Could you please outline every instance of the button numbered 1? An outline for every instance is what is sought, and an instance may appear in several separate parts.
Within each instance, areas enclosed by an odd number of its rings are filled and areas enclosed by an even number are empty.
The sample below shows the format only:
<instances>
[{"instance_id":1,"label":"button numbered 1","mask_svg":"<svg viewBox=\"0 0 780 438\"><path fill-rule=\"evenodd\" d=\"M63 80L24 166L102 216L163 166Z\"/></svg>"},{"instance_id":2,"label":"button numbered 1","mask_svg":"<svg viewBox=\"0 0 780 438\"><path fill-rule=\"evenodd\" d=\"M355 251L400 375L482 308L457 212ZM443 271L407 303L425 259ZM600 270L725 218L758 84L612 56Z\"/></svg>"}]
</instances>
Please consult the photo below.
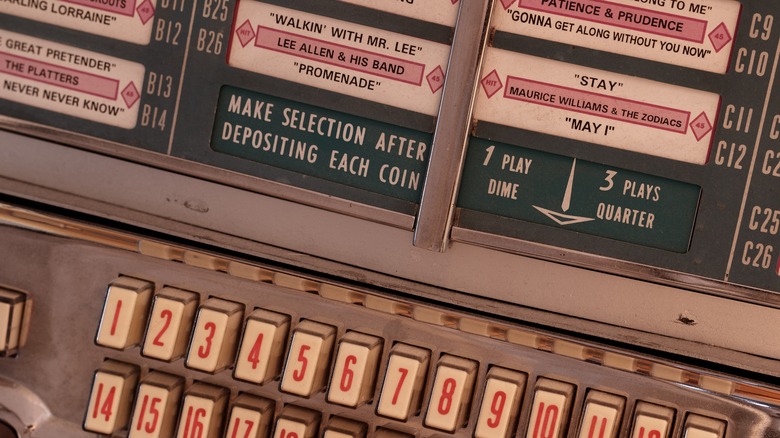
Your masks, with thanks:
<instances>
[{"instance_id":1,"label":"button numbered 1","mask_svg":"<svg viewBox=\"0 0 780 438\"><path fill-rule=\"evenodd\" d=\"M329 363L336 333L335 327L307 320L301 322L294 331L292 338L280 387L282 391L297 395L306 397L310 396L324 387L326 380Z\"/></svg>"},{"instance_id":2,"label":"button numbered 1","mask_svg":"<svg viewBox=\"0 0 780 438\"><path fill-rule=\"evenodd\" d=\"M520 405L520 400L524 391L526 382L526 376L519 372L497 367L493 367L488 373L481 405L474 434L475 438L507 437L511 434L518 417Z\"/></svg>"},{"instance_id":3,"label":"button numbered 1","mask_svg":"<svg viewBox=\"0 0 780 438\"><path fill-rule=\"evenodd\" d=\"M445 354L439 361L437 368L431 396L424 422L426 426L450 432L454 431L457 427L462 426L465 422L473 390L478 364L474 361Z\"/></svg>"},{"instance_id":4,"label":"button numbered 1","mask_svg":"<svg viewBox=\"0 0 780 438\"><path fill-rule=\"evenodd\" d=\"M422 391L427 374L428 366L430 359L430 352L424 349L404 344L396 344L391 351L380 394L380 398L377 409L378 414L387 417L404 421L419 410Z\"/></svg>"},{"instance_id":5,"label":"button numbered 1","mask_svg":"<svg viewBox=\"0 0 780 438\"><path fill-rule=\"evenodd\" d=\"M135 366L120 362L108 360L101 367L94 376L89 402L83 428L88 431L108 435L112 434L125 427L129 419L133 393L138 380L139 372Z\"/></svg>"},{"instance_id":6,"label":"button numbered 1","mask_svg":"<svg viewBox=\"0 0 780 438\"><path fill-rule=\"evenodd\" d=\"M146 316L153 289L152 283L128 277L120 277L109 285L106 296L96 340L97 345L123 350L141 342L146 321Z\"/></svg>"},{"instance_id":7,"label":"button numbered 1","mask_svg":"<svg viewBox=\"0 0 780 438\"><path fill-rule=\"evenodd\" d=\"M225 368L231 364L234 358L239 328L243 319L243 305L233 302L215 298L211 298L200 307L190 343L186 364L189 368L212 373Z\"/></svg>"},{"instance_id":8,"label":"button numbered 1","mask_svg":"<svg viewBox=\"0 0 780 438\"><path fill-rule=\"evenodd\" d=\"M290 316L259 309L251 313L246 322L234 372L234 378L257 384L261 384L275 377L280 373L282 356L290 325Z\"/></svg>"},{"instance_id":9,"label":"button numbered 1","mask_svg":"<svg viewBox=\"0 0 780 438\"><path fill-rule=\"evenodd\" d=\"M377 370L377 364L382 348L382 342L380 338L355 332L349 332L340 341L328 394L328 401L334 403L346 406L355 407L370 399L373 391Z\"/></svg>"},{"instance_id":10,"label":"button numbered 1","mask_svg":"<svg viewBox=\"0 0 780 438\"><path fill-rule=\"evenodd\" d=\"M158 372L151 372L140 384L136 398L135 407L129 429L129 438L170 438L174 431L176 415L184 383L182 378Z\"/></svg>"},{"instance_id":11,"label":"button numbered 1","mask_svg":"<svg viewBox=\"0 0 780 438\"><path fill-rule=\"evenodd\" d=\"M532 409L527 430L526 438L535 438L539 437L552 438L559 438L564 436L570 409L574 394L574 386L566 383L542 378L538 380L535 388Z\"/></svg>"}]
</instances>

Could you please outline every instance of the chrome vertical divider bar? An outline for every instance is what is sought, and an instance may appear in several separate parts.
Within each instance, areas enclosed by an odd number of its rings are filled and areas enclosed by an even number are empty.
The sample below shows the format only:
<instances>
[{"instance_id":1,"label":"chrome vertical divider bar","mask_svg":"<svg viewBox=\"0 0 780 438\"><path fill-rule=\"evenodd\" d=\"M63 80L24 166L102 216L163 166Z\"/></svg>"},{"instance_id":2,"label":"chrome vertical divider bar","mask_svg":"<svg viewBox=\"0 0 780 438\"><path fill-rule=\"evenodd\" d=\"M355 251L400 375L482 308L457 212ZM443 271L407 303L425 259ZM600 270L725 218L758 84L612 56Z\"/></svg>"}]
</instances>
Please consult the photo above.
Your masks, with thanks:
<instances>
[{"instance_id":1,"label":"chrome vertical divider bar","mask_svg":"<svg viewBox=\"0 0 780 438\"><path fill-rule=\"evenodd\" d=\"M453 218L453 212L465 158L465 153L471 127L473 104L478 85L483 53L487 42L489 31L488 23L493 0L462 0L453 38L449 64L446 77L424 186L413 239L414 246L428 250L442 252L446 249Z\"/></svg>"}]
</instances>

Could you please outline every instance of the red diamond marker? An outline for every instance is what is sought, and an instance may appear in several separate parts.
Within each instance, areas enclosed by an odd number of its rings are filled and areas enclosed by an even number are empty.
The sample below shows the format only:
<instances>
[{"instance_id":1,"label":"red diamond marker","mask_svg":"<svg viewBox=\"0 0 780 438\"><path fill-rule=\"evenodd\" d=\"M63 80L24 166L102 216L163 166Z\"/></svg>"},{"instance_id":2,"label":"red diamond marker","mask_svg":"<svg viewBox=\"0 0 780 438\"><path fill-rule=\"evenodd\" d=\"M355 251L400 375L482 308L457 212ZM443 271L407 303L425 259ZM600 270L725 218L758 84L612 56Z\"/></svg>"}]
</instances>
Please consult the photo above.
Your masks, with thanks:
<instances>
[{"instance_id":1,"label":"red diamond marker","mask_svg":"<svg viewBox=\"0 0 780 438\"><path fill-rule=\"evenodd\" d=\"M722 22L709 34L709 38L717 53L733 39L725 24Z\"/></svg>"},{"instance_id":2,"label":"red diamond marker","mask_svg":"<svg viewBox=\"0 0 780 438\"><path fill-rule=\"evenodd\" d=\"M253 26L248 19L241 26L236 29L236 34L239 40L243 47L247 47L245 46L256 37Z\"/></svg>"},{"instance_id":3,"label":"red diamond marker","mask_svg":"<svg viewBox=\"0 0 780 438\"><path fill-rule=\"evenodd\" d=\"M155 9L153 5L150 0L146 0L140 4L136 10L138 14L140 19L144 25L154 16Z\"/></svg>"},{"instance_id":4,"label":"red diamond marker","mask_svg":"<svg viewBox=\"0 0 780 438\"><path fill-rule=\"evenodd\" d=\"M443 70L441 66L437 66L434 70L429 73L426 77L432 93L435 93L443 87L444 81L444 74Z\"/></svg>"},{"instance_id":5,"label":"red diamond marker","mask_svg":"<svg viewBox=\"0 0 780 438\"><path fill-rule=\"evenodd\" d=\"M451 1L453 5L457 4L459 0L451 0Z\"/></svg>"},{"instance_id":6,"label":"red diamond marker","mask_svg":"<svg viewBox=\"0 0 780 438\"><path fill-rule=\"evenodd\" d=\"M136 102L140 99L140 94L133 82L131 82L124 88L121 94L128 108L132 108Z\"/></svg>"},{"instance_id":7,"label":"red diamond marker","mask_svg":"<svg viewBox=\"0 0 780 438\"><path fill-rule=\"evenodd\" d=\"M492 72L482 79L481 84L488 98L492 98L503 86L499 76L495 68Z\"/></svg>"},{"instance_id":8,"label":"red diamond marker","mask_svg":"<svg viewBox=\"0 0 780 438\"><path fill-rule=\"evenodd\" d=\"M698 142L704 137L712 130L712 126L704 111L692 121L690 125L695 136Z\"/></svg>"},{"instance_id":9,"label":"red diamond marker","mask_svg":"<svg viewBox=\"0 0 780 438\"><path fill-rule=\"evenodd\" d=\"M503 9L508 9L515 1L516 0L500 0L502 5L505 8Z\"/></svg>"}]
</instances>

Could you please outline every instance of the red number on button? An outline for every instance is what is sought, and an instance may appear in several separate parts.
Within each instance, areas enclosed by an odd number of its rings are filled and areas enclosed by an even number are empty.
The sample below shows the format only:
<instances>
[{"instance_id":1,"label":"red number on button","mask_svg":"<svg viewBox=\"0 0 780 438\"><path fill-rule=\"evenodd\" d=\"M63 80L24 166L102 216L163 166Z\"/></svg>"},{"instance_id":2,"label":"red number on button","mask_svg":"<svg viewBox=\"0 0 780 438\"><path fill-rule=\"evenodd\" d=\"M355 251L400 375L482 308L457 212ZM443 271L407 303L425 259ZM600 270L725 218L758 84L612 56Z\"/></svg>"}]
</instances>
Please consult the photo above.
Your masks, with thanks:
<instances>
[{"instance_id":1,"label":"red number on button","mask_svg":"<svg viewBox=\"0 0 780 438\"><path fill-rule=\"evenodd\" d=\"M198 356L205 359L209 356L211 348L213 337L215 336L216 324L213 322L207 322L204 327L204 328L210 332L208 336L207 336L205 340L206 344L199 347L198 352Z\"/></svg>"},{"instance_id":2,"label":"red number on button","mask_svg":"<svg viewBox=\"0 0 780 438\"><path fill-rule=\"evenodd\" d=\"M252 348L249 353L247 360L252 364L252 370L256 369L260 360L260 354L264 336L263 333L260 333L257 338Z\"/></svg>"},{"instance_id":3,"label":"red number on button","mask_svg":"<svg viewBox=\"0 0 780 438\"><path fill-rule=\"evenodd\" d=\"M588 438L595 438L594 432L595 433L600 417L594 415L591 419L591 426L590 426ZM601 427L599 433L598 438L605 438L605 432L607 424L607 418L601 418Z\"/></svg>"},{"instance_id":4,"label":"red number on button","mask_svg":"<svg viewBox=\"0 0 780 438\"><path fill-rule=\"evenodd\" d=\"M456 389L457 382L452 378L447 378L444 382L442 389L442 394L437 408L440 415L444 415L448 414L452 406L452 398Z\"/></svg>"},{"instance_id":5,"label":"red number on button","mask_svg":"<svg viewBox=\"0 0 780 438\"><path fill-rule=\"evenodd\" d=\"M345 360L344 369L342 375L340 383L340 390L344 392L349 391L352 385L353 380L354 376L354 371L349 366L356 364L357 360L356 356L352 355L348 355Z\"/></svg>"},{"instance_id":6,"label":"red number on button","mask_svg":"<svg viewBox=\"0 0 780 438\"><path fill-rule=\"evenodd\" d=\"M246 431L243 438L249 438L250 434L254 426L254 422L248 419L243 421L245 421ZM240 427L241 418L237 417L234 423L233 430L233 434L232 432L231 438L237 438L238 431Z\"/></svg>"},{"instance_id":7,"label":"red number on button","mask_svg":"<svg viewBox=\"0 0 780 438\"><path fill-rule=\"evenodd\" d=\"M202 408L196 409L193 416L193 408L191 405L188 409L183 438L201 438L203 433L203 428L204 426L201 419L206 416L206 410Z\"/></svg>"},{"instance_id":8,"label":"red number on button","mask_svg":"<svg viewBox=\"0 0 780 438\"><path fill-rule=\"evenodd\" d=\"M550 405L545 408L545 404L541 402L534 427L533 438L552 438L555 430L555 426L559 412L557 405Z\"/></svg>"},{"instance_id":9,"label":"red number on button","mask_svg":"<svg viewBox=\"0 0 780 438\"><path fill-rule=\"evenodd\" d=\"M648 437L649 438L661 438L661 432L657 430L653 430L649 432ZM645 430L643 426L640 430L639 438L644 438Z\"/></svg>"},{"instance_id":10,"label":"red number on button","mask_svg":"<svg viewBox=\"0 0 780 438\"><path fill-rule=\"evenodd\" d=\"M147 404L149 401L149 395L145 395L142 404L141 411L139 416L139 420L136 427L136 430L141 431L143 427L147 433L152 433L156 430L159 418L159 411L156 406L162 400L156 397L152 399L151 403L149 406L149 414L153 416L153 421L147 421L144 428L143 420L146 412Z\"/></svg>"},{"instance_id":11,"label":"red number on button","mask_svg":"<svg viewBox=\"0 0 780 438\"><path fill-rule=\"evenodd\" d=\"M101 382L98 387L97 395L95 401L92 418L97 418L99 413L105 415L105 421L109 421L113 412L112 411L113 402L115 395L116 387L112 386L107 395L104 401L101 402L104 385Z\"/></svg>"},{"instance_id":12,"label":"red number on button","mask_svg":"<svg viewBox=\"0 0 780 438\"><path fill-rule=\"evenodd\" d=\"M507 395L504 391L499 391L495 393L492 401L490 410L494 417L487 420L487 424L490 428L494 428L498 427L500 423L501 417L505 404Z\"/></svg>"},{"instance_id":13,"label":"red number on button","mask_svg":"<svg viewBox=\"0 0 780 438\"><path fill-rule=\"evenodd\" d=\"M117 301L117 303L114 316L111 327L110 334L112 336L116 334L116 329L118 324L118 320L121 312L122 305L122 301L121 299Z\"/></svg>"},{"instance_id":14,"label":"red number on button","mask_svg":"<svg viewBox=\"0 0 780 438\"><path fill-rule=\"evenodd\" d=\"M171 311L166 309L161 312L161 317L165 319L164 324L160 331L154 339L153 341L153 345L158 346L164 346L164 343L160 339L168 329L173 315Z\"/></svg>"},{"instance_id":15,"label":"red number on button","mask_svg":"<svg viewBox=\"0 0 780 438\"><path fill-rule=\"evenodd\" d=\"M392 405L396 405L398 400L399 395L404 382L409 370L405 368L399 368L399 370L398 370L401 374L399 381L392 400Z\"/></svg>"},{"instance_id":16,"label":"red number on button","mask_svg":"<svg viewBox=\"0 0 780 438\"><path fill-rule=\"evenodd\" d=\"M284 429L282 429L280 434L280 438L298 438L298 434L295 432L288 432Z\"/></svg>"},{"instance_id":17,"label":"red number on button","mask_svg":"<svg viewBox=\"0 0 780 438\"><path fill-rule=\"evenodd\" d=\"M303 344L300 348L298 358L297 360L301 363L301 367L299 370L295 370L292 375L294 380L298 382L302 381L305 375L307 367L308 361L305 356L305 352L312 348L308 345Z\"/></svg>"}]
</instances>

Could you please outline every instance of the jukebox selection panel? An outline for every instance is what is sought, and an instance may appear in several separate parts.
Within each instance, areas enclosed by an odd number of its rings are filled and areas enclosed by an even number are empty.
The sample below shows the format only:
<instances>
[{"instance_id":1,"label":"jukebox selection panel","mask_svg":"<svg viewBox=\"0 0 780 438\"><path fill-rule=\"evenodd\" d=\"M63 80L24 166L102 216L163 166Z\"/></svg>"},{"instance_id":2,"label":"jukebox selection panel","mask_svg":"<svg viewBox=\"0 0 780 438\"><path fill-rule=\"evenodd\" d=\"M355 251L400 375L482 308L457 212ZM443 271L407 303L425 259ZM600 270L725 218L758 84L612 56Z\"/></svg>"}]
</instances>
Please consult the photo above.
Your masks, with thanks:
<instances>
[{"instance_id":1,"label":"jukebox selection panel","mask_svg":"<svg viewBox=\"0 0 780 438\"><path fill-rule=\"evenodd\" d=\"M497 236L500 250L534 252L532 242L736 284L780 292L780 204L778 198L780 120L775 83L778 49L777 5L751 0L496 0L484 28L462 27L461 2L424 0L389 2L354 0L320 2L265 0L124 0L95 2L75 0L21 0L0 3L0 66L2 113L23 129L67 133L67 142L108 153L126 147L122 156L163 166L185 160L187 173L264 192L273 184L274 195L319 206L339 211L338 202L366 206L365 219L378 221L371 212L383 211L409 218L393 225L410 228L416 214L426 207L421 195L438 131L461 128L437 125L440 105L474 101L458 193L452 239L480 245L479 235ZM456 32L467 32L474 42L488 35L479 73L471 83L446 83L451 53L458 53Z\"/></svg>"}]
</instances>

